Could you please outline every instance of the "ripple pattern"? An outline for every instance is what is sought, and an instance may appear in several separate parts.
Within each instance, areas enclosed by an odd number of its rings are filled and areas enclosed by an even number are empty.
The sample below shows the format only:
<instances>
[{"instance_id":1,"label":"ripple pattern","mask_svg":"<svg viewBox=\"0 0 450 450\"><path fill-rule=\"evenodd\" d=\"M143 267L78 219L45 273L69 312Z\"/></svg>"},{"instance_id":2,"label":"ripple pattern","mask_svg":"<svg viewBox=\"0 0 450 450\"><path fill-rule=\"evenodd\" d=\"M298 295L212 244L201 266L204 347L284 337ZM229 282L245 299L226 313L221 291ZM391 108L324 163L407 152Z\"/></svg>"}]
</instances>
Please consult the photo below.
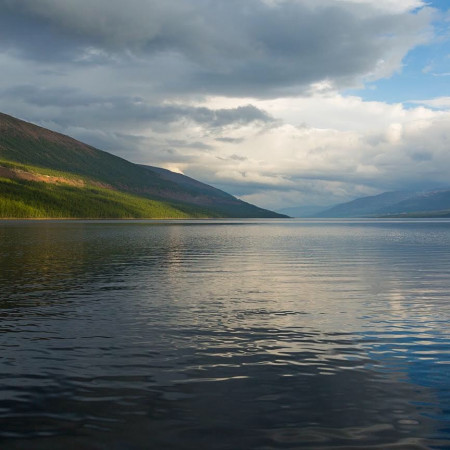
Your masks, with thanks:
<instances>
[{"instance_id":1,"label":"ripple pattern","mask_svg":"<svg viewBox=\"0 0 450 450\"><path fill-rule=\"evenodd\" d=\"M450 448L450 221L297 221L293 220L231 221L0 222L0 446L1 450L204 449L241 449L356 448L395 449Z\"/></svg>"}]
</instances>

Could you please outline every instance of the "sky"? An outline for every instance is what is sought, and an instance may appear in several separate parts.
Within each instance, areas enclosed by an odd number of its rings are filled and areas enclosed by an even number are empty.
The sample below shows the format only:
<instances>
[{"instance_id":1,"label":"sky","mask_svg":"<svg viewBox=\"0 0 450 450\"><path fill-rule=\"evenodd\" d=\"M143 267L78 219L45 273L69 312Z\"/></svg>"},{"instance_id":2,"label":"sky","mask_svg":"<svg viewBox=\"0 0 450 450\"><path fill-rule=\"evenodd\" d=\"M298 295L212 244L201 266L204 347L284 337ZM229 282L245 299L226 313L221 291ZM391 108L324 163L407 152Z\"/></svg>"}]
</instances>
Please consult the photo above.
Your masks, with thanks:
<instances>
[{"instance_id":1,"label":"sky","mask_svg":"<svg viewBox=\"0 0 450 450\"><path fill-rule=\"evenodd\" d=\"M222 189L246 201L271 209L310 205L325 206L391 190L419 190L450 187L450 1L439 0L126 0L0 0L0 111L68 135L136 163L158 166L177 171Z\"/></svg>"}]
</instances>

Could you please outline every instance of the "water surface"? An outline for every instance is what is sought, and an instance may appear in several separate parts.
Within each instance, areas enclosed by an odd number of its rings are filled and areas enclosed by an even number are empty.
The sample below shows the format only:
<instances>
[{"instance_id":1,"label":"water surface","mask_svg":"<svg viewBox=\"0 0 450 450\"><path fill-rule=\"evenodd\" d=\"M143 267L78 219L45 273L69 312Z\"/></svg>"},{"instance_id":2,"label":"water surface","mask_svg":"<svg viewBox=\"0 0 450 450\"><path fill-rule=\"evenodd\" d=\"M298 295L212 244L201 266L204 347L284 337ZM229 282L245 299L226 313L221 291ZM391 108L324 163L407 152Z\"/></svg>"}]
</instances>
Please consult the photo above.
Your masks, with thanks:
<instances>
[{"instance_id":1,"label":"water surface","mask_svg":"<svg viewBox=\"0 0 450 450\"><path fill-rule=\"evenodd\" d=\"M231 450L321 448L450 448L450 220L345 221L249 220L245 221L103 222L0 221L0 448L4 450L227 449Z\"/></svg>"}]
</instances>

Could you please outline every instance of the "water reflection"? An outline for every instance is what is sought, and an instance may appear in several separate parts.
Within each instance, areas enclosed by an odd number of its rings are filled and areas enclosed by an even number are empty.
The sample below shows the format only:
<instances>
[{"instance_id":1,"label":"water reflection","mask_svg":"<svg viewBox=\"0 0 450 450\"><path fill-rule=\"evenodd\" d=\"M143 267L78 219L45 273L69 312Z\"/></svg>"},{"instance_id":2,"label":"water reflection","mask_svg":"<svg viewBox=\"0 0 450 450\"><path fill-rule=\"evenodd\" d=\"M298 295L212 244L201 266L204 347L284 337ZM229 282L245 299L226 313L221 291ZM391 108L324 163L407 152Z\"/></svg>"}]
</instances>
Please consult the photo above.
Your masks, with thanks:
<instances>
[{"instance_id":1,"label":"water reflection","mask_svg":"<svg viewBox=\"0 0 450 450\"><path fill-rule=\"evenodd\" d=\"M332 447L421 448L449 446L449 374L448 291L450 223L312 223L258 222L166 224L126 223L6 223L0 227L0 343L1 347L0 442L2 449L123 448L223 449L328 448Z\"/></svg>"}]
</instances>

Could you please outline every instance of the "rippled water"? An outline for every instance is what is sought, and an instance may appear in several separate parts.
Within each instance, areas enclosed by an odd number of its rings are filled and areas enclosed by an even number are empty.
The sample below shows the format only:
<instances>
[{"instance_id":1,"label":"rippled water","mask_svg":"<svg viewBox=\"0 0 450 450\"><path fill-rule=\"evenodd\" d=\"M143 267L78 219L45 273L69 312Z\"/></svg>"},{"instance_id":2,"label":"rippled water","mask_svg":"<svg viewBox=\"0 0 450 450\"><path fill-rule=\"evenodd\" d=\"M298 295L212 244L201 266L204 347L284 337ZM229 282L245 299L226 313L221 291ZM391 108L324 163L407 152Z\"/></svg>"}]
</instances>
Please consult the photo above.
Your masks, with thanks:
<instances>
[{"instance_id":1,"label":"rippled water","mask_svg":"<svg viewBox=\"0 0 450 450\"><path fill-rule=\"evenodd\" d=\"M450 448L450 221L271 221L113 222L0 222L0 448L4 450L193 449L222 450L322 448Z\"/></svg>"}]
</instances>

